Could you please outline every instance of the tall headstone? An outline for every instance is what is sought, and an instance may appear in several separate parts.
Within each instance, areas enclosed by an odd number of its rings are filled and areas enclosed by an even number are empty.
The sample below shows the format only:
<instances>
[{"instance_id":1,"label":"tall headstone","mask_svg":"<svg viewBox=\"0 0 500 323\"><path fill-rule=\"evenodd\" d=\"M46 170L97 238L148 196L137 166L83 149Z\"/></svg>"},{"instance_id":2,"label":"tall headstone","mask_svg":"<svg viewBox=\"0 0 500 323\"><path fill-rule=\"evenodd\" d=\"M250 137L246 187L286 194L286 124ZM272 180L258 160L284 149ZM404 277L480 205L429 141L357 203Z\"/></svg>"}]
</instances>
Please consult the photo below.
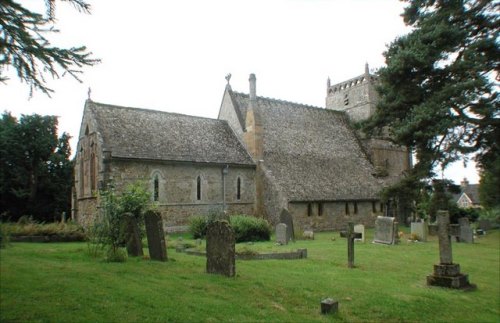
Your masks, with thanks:
<instances>
[{"instance_id":1,"label":"tall headstone","mask_svg":"<svg viewBox=\"0 0 500 323\"><path fill-rule=\"evenodd\" d=\"M276 227L276 242L279 244L283 245L287 245L289 240L289 238L287 235L287 225L283 223L279 223Z\"/></svg>"},{"instance_id":2,"label":"tall headstone","mask_svg":"<svg viewBox=\"0 0 500 323\"><path fill-rule=\"evenodd\" d=\"M289 240L295 241L294 230L293 219L291 215L288 210L284 209L283 209L280 214L280 223L282 223L286 224L287 228L287 236Z\"/></svg>"},{"instance_id":3,"label":"tall headstone","mask_svg":"<svg viewBox=\"0 0 500 323\"><path fill-rule=\"evenodd\" d=\"M353 229L355 233L359 233L361 234L361 238L357 238L354 240L359 241L360 241L364 243L365 241L365 226L362 224L356 224L358 225L354 225L354 229Z\"/></svg>"},{"instance_id":4,"label":"tall headstone","mask_svg":"<svg viewBox=\"0 0 500 323\"><path fill-rule=\"evenodd\" d=\"M126 246L127 252L129 256L143 256L142 242L140 237L140 233L136 217L131 213L124 213L122 216L122 230Z\"/></svg>"},{"instance_id":5,"label":"tall headstone","mask_svg":"<svg viewBox=\"0 0 500 323\"><path fill-rule=\"evenodd\" d=\"M417 237L419 241L425 242L427 241L428 231L428 226L426 222L422 222L412 222L411 225L411 234L416 236Z\"/></svg>"},{"instance_id":6,"label":"tall headstone","mask_svg":"<svg viewBox=\"0 0 500 323\"><path fill-rule=\"evenodd\" d=\"M427 276L427 285L436 286L458 289L471 290L476 288L475 284L470 284L468 280L468 275L460 273L460 264L453 264L450 231L450 223L448 211L437 211L438 233L440 263L434 266L434 270L433 274Z\"/></svg>"},{"instance_id":7,"label":"tall headstone","mask_svg":"<svg viewBox=\"0 0 500 323\"><path fill-rule=\"evenodd\" d=\"M469 222L469 218L463 217L459 219L460 233L460 234L459 238L460 242L470 243L474 243L474 234Z\"/></svg>"},{"instance_id":8,"label":"tall headstone","mask_svg":"<svg viewBox=\"0 0 500 323\"><path fill-rule=\"evenodd\" d=\"M233 230L227 221L214 221L208 225L206 236L206 258L207 256L206 269L207 273L219 274L231 277L235 276L235 235Z\"/></svg>"},{"instance_id":9,"label":"tall headstone","mask_svg":"<svg viewBox=\"0 0 500 323\"><path fill-rule=\"evenodd\" d=\"M375 231L374 238L373 242L383 244L396 244L399 242L398 229L398 224L395 220L395 218L391 217L378 216L375 223Z\"/></svg>"},{"instance_id":10,"label":"tall headstone","mask_svg":"<svg viewBox=\"0 0 500 323\"><path fill-rule=\"evenodd\" d=\"M149 253L151 259L156 260L163 261L167 261L167 253L165 235L163 228L163 222L160 213L153 211L147 211L145 214L145 222Z\"/></svg>"}]
</instances>

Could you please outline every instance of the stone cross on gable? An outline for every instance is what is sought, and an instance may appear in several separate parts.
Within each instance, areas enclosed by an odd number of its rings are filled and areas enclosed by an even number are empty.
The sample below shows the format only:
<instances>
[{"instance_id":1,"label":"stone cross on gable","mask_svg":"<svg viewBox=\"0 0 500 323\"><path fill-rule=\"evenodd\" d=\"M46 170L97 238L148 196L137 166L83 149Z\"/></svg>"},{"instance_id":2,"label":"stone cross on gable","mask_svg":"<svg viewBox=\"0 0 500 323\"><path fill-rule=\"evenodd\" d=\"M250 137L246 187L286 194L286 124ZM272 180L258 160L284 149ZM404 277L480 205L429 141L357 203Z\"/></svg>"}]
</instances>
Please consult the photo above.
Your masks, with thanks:
<instances>
[{"instance_id":1,"label":"stone cross on gable","mask_svg":"<svg viewBox=\"0 0 500 323\"><path fill-rule=\"evenodd\" d=\"M362 233L358 232L354 232L354 223L349 221L348 226L348 230L346 231L341 231L339 236L347 238L348 252L348 267L350 268L354 268L354 241L355 239L359 239L362 237Z\"/></svg>"}]
</instances>

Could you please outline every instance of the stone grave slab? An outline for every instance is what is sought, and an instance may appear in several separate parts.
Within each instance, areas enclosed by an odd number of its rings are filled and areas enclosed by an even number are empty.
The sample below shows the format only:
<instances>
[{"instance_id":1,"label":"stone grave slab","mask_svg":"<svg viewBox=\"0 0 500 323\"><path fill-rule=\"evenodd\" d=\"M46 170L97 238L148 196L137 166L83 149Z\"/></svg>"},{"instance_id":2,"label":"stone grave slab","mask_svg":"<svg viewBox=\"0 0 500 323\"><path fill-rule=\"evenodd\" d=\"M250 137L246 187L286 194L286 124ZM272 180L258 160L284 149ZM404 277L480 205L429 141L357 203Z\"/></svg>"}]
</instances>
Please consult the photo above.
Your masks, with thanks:
<instances>
[{"instance_id":1,"label":"stone grave slab","mask_svg":"<svg viewBox=\"0 0 500 323\"><path fill-rule=\"evenodd\" d=\"M214 221L208 225L206 236L206 256L207 260L206 265L206 269L207 273L224 275L230 277L235 276L235 236L234 231L227 221Z\"/></svg>"},{"instance_id":2,"label":"stone grave slab","mask_svg":"<svg viewBox=\"0 0 500 323\"><path fill-rule=\"evenodd\" d=\"M153 211L147 211L145 214L145 222L149 253L151 260L167 261L167 250L166 245L165 234L163 230L163 222L160 213Z\"/></svg>"},{"instance_id":3,"label":"stone grave slab","mask_svg":"<svg viewBox=\"0 0 500 323\"><path fill-rule=\"evenodd\" d=\"M280 223L282 223L286 224L287 228L287 238L290 242L290 240L295 241L294 230L293 220L292 216L287 209L283 209L280 214Z\"/></svg>"},{"instance_id":4,"label":"stone grave slab","mask_svg":"<svg viewBox=\"0 0 500 323\"><path fill-rule=\"evenodd\" d=\"M373 242L383 244L397 244L399 239L398 236L398 227L397 223L393 217L378 216L375 223L375 231L374 238Z\"/></svg>"},{"instance_id":5,"label":"stone grave slab","mask_svg":"<svg viewBox=\"0 0 500 323\"><path fill-rule=\"evenodd\" d=\"M426 242L427 240L429 229L428 231L428 226L426 222L412 222L411 225L411 234L416 236L417 237L419 241Z\"/></svg>"},{"instance_id":6,"label":"stone grave slab","mask_svg":"<svg viewBox=\"0 0 500 323\"><path fill-rule=\"evenodd\" d=\"M280 223L276 225L276 242L279 244L283 245L287 245L289 240L287 236L287 225L283 223Z\"/></svg>"},{"instance_id":7,"label":"stone grave slab","mask_svg":"<svg viewBox=\"0 0 500 323\"><path fill-rule=\"evenodd\" d=\"M127 252L129 256L143 256L143 251L139 228L136 217L131 213L124 213L122 216L122 229L124 240L126 246Z\"/></svg>"},{"instance_id":8,"label":"stone grave slab","mask_svg":"<svg viewBox=\"0 0 500 323\"><path fill-rule=\"evenodd\" d=\"M355 233L361 233L361 238L355 238L355 241L360 241L364 243L365 241L365 226L362 224L356 224L358 225L354 225L354 229L353 229Z\"/></svg>"},{"instance_id":9,"label":"stone grave slab","mask_svg":"<svg viewBox=\"0 0 500 323\"><path fill-rule=\"evenodd\" d=\"M459 219L460 233L459 240L460 242L469 243L474 243L474 234L469 222L469 218L463 217Z\"/></svg>"}]
</instances>

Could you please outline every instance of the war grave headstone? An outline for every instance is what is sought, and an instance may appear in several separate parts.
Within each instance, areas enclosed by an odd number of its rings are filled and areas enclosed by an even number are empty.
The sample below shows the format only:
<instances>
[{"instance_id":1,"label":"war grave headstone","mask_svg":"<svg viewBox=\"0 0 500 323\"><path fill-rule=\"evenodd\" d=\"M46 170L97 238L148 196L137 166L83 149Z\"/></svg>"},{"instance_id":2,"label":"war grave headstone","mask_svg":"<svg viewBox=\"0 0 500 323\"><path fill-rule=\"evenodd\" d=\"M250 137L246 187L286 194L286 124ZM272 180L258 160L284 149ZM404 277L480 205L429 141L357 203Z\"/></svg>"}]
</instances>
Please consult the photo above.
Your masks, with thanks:
<instances>
[{"instance_id":1,"label":"war grave headstone","mask_svg":"<svg viewBox=\"0 0 500 323\"><path fill-rule=\"evenodd\" d=\"M163 222L160 213L153 211L147 211L145 214L145 223L150 259L155 260L163 261L167 261L167 252L166 245L165 234L163 230Z\"/></svg>"},{"instance_id":2,"label":"war grave headstone","mask_svg":"<svg viewBox=\"0 0 500 323\"><path fill-rule=\"evenodd\" d=\"M282 223L286 224L287 228L287 238L290 240L295 241L294 230L293 219L291 215L288 210L284 209L283 209L280 214L280 223Z\"/></svg>"},{"instance_id":3,"label":"war grave headstone","mask_svg":"<svg viewBox=\"0 0 500 323\"><path fill-rule=\"evenodd\" d=\"M348 222L348 227L346 231L341 231L339 236L347 238L348 263L348 267L350 268L354 268L354 240L356 239L360 239L362 234L358 232L354 232L354 225L352 222Z\"/></svg>"},{"instance_id":4,"label":"war grave headstone","mask_svg":"<svg viewBox=\"0 0 500 323\"><path fill-rule=\"evenodd\" d=\"M231 277L235 276L235 235L233 230L227 221L214 221L208 225L206 236L206 256L207 260L206 265L206 273L219 274Z\"/></svg>"},{"instance_id":5,"label":"war grave headstone","mask_svg":"<svg viewBox=\"0 0 500 323\"><path fill-rule=\"evenodd\" d=\"M427 222L423 221L421 222L412 222L411 225L411 235L415 235L419 241L425 242L427 241L428 231L428 227Z\"/></svg>"},{"instance_id":6,"label":"war grave headstone","mask_svg":"<svg viewBox=\"0 0 500 323\"><path fill-rule=\"evenodd\" d=\"M140 237L140 233L136 217L131 213L124 213L122 216L122 227L124 239L128 255L137 257L138 256L143 256L142 242Z\"/></svg>"},{"instance_id":7,"label":"war grave headstone","mask_svg":"<svg viewBox=\"0 0 500 323\"><path fill-rule=\"evenodd\" d=\"M474 243L474 234L469 222L469 218L463 217L459 219L460 233L460 234L459 238L460 242L469 243Z\"/></svg>"},{"instance_id":8,"label":"war grave headstone","mask_svg":"<svg viewBox=\"0 0 500 323\"><path fill-rule=\"evenodd\" d=\"M378 216L375 223L374 243L387 244L395 244L399 243L398 228L398 224L395 220L395 218L391 217Z\"/></svg>"},{"instance_id":9,"label":"war grave headstone","mask_svg":"<svg viewBox=\"0 0 500 323\"><path fill-rule=\"evenodd\" d=\"M354 232L357 233L361 233L361 238L355 238L355 241L360 241L364 243L365 241L365 226L362 224L356 224L358 225L354 225Z\"/></svg>"},{"instance_id":10,"label":"war grave headstone","mask_svg":"<svg viewBox=\"0 0 500 323\"><path fill-rule=\"evenodd\" d=\"M427 276L427 285L457 289L470 290L477 288L474 284L469 284L468 275L460 273L460 264L453 264L450 231L450 221L448 211L438 211L437 214L439 251L440 259L439 264L435 265L433 274Z\"/></svg>"},{"instance_id":11,"label":"war grave headstone","mask_svg":"<svg viewBox=\"0 0 500 323\"><path fill-rule=\"evenodd\" d=\"M276 242L281 245L287 245L289 240L287 236L287 225L283 223L280 223L276 225Z\"/></svg>"}]
</instances>

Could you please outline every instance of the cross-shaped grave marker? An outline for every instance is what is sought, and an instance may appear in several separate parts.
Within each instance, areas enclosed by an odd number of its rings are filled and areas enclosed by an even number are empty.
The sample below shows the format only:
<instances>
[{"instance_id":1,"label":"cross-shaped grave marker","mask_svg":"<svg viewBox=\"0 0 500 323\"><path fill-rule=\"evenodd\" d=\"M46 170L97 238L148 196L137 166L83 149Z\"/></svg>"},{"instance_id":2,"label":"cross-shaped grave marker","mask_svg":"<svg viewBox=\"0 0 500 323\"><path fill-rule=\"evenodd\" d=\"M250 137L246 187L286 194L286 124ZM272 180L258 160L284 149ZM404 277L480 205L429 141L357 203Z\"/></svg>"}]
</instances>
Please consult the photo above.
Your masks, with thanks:
<instances>
[{"instance_id":1,"label":"cross-shaped grave marker","mask_svg":"<svg viewBox=\"0 0 500 323\"><path fill-rule=\"evenodd\" d=\"M361 239L362 235L362 233L358 232L354 232L354 223L349 221L347 231L340 231L340 236L343 237L347 238L348 261L348 267L350 268L354 268L354 240L357 239Z\"/></svg>"}]
</instances>

